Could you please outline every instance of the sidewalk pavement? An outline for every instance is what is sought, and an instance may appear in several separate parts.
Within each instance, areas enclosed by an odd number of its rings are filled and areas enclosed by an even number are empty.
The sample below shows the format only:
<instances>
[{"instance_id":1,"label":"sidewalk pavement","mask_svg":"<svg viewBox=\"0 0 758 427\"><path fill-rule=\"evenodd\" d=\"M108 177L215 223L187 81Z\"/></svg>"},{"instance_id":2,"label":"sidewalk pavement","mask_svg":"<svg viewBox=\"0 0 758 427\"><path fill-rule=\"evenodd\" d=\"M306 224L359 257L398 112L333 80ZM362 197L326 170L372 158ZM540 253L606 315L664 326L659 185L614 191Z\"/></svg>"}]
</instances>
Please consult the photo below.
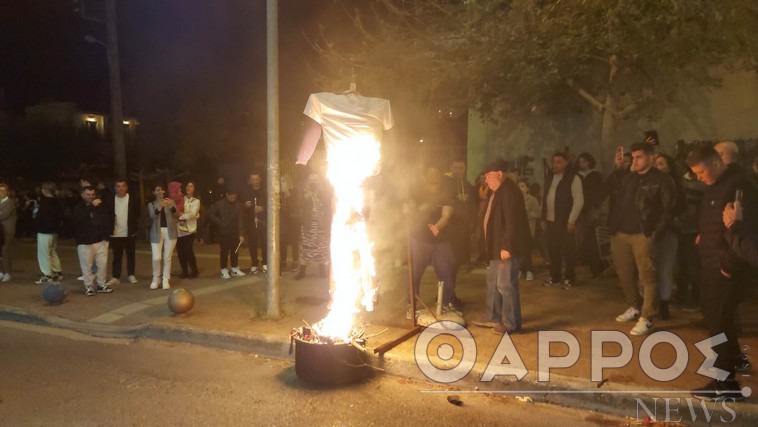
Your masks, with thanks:
<instances>
[{"instance_id":1,"label":"sidewalk pavement","mask_svg":"<svg viewBox=\"0 0 758 427\"><path fill-rule=\"evenodd\" d=\"M634 398L644 398L651 410L657 404L659 419L663 418L663 398L690 397L689 391L705 384L709 379L696 373L704 358L693 344L709 337L706 331L698 326L701 314L684 312L673 306L671 321L656 321L655 329L673 332L686 343L689 356L684 374L672 381L660 382L650 378L641 369L638 354L645 337L629 336L633 323L617 323L614 318L626 309L621 291L612 275L592 280L580 266L578 285L569 290L542 286L546 273L536 272L534 282L521 281L523 332L510 336L529 373L519 382L513 377L500 376L488 383L479 380L502 338L489 329L473 326L472 321L482 319L486 292L485 268L459 274L456 291L477 349L475 366L469 375L449 387L459 393L487 390L531 397L534 401L560 404L633 417L640 413ZM263 273L223 280L219 277L217 245L196 245L201 277L191 280L178 278L178 260L174 257L172 287L189 289L195 296L195 306L188 314L172 315L166 304L169 291L148 289L150 281L150 250L148 244L139 244L137 252L137 284L129 284L123 277L112 293L85 297L82 283L75 279L80 275L74 242L61 242L59 249L69 296L64 304L49 307L41 297L42 286L33 284L40 275L37 265L35 242L28 240L17 242L12 282L0 283L0 319L34 323L71 329L98 336L123 336L191 343L291 360L289 332L292 328L317 322L327 314L328 281L317 276L317 269L312 265L305 279L297 281L292 271L283 272L280 291L283 316L279 319L266 319L266 282ZM368 336L379 334L367 340L369 350L401 336L411 328L411 322L405 319L408 270L387 264L379 266L380 288L379 301L373 312L358 315ZM617 330L630 337L634 349L632 361L624 367L604 370L602 383L590 381L591 331ZM549 330L568 331L578 339L581 351L578 362L571 367L551 370L549 382L537 382L538 333ZM372 356L372 364L380 371L429 382L415 362L413 337L386 353L384 357ZM758 305L754 298L748 298L741 306L742 344L746 355L758 354ZM755 425L758 421L758 397L754 396L732 406L738 414L731 425ZM655 364L662 369L672 366L676 355L672 346L663 344L655 347L652 353ZM431 268L426 271L420 296L431 307L436 298L436 279ZM738 376L742 386L758 392L758 379L751 375ZM550 356L562 356L568 352L566 344L550 345ZM240 249L240 266L249 270L250 262L247 249ZM606 356L619 355L620 347L615 344L606 344L603 351ZM731 415L716 406L715 421L721 413L728 421ZM683 400L680 415L688 411ZM432 358L442 367L445 362ZM453 345L459 355L461 346Z\"/></svg>"}]
</instances>

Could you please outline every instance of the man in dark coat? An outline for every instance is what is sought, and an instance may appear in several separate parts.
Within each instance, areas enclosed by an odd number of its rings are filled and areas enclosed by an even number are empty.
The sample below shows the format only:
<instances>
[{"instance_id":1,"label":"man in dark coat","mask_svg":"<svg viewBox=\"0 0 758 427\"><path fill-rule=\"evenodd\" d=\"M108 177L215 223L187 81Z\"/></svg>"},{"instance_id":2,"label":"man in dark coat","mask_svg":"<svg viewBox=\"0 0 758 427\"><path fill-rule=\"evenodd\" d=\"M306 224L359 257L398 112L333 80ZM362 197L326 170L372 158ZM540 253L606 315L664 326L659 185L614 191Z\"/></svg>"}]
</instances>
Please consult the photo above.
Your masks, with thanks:
<instances>
[{"instance_id":1,"label":"man in dark coat","mask_svg":"<svg viewBox=\"0 0 758 427\"><path fill-rule=\"evenodd\" d=\"M700 211L698 245L700 251L702 272L701 295L703 315L711 337L725 337L725 341L712 348L718 356L714 363L718 377L700 389L693 391L694 396L709 400L728 398L741 399L740 387L735 377L740 352L736 314L746 286L751 281L749 264L731 249L726 237L727 228L723 225L723 211L729 202L735 201L739 194L744 212L743 228L749 234L756 229L758 214L758 196L755 186L734 164L726 165L716 151L709 147L699 147L688 154L689 165L698 178L708 186L703 195Z\"/></svg>"},{"instance_id":2,"label":"man in dark coat","mask_svg":"<svg viewBox=\"0 0 758 427\"><path fill-rule=\"evenodd\" d=\"M496 160L485 168L485 177L487 184L492 191L485 213L483 223L485 242L489 263L487 274L487 285L486 318L484 322L476 323L481 326L492 326L494 332L500 334L518 332L521 328L521 317L518 275L520 259L530 251L530 229L524 199L516 184L505 177L506 162Z\"/></svg>"}]
</instances>

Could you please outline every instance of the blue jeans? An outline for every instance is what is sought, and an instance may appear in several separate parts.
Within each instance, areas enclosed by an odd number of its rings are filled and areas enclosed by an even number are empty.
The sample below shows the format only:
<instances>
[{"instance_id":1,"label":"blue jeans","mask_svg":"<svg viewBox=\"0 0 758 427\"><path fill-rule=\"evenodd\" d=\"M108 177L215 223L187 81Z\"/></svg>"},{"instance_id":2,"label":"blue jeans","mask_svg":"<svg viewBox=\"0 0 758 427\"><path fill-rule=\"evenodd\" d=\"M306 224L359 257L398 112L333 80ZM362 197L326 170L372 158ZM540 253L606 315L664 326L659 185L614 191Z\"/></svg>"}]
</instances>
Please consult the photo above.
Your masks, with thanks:
<instances>
[{"instance_id":1,"label":"blue jeans","mask_svg":"<svg viewBox=\"0 0 758 427\"><path fill-rule=\"evenodd\" d=\"M518 278L520 258L512 258L506 261L498 260L491 260L487 272L487 288L486 315L490 321L501 323L509 331L517 331L521 329L521 320L520 299L519 282Z\"/></svg>"},{"instance_id":2,"label":"blue jeans","mask_svg":"<svg viewBox=\"0 0 758 427\"><path fill-rule=\"evenodd\" d=\"M450 241L437 242L433 243L414 238L411 240L412 262L412 279L414 294L419 296L419 291L421 279L427 266L431 263L434 269L436 275L440 281L444 282L443 297L443 305L447 305L455 302L455 264L452 247Z\"/></svg>"}]
</instances>

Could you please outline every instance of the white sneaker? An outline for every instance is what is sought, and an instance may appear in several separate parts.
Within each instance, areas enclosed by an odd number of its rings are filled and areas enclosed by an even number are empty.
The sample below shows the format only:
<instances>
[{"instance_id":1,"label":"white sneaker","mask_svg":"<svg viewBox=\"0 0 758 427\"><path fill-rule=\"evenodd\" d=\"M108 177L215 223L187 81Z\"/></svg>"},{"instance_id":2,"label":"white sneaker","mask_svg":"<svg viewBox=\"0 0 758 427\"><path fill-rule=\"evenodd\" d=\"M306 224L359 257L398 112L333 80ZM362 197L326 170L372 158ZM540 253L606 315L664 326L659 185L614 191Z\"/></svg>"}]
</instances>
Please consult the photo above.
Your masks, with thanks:
<instances>
[{"instance_id":1,"label":"white sneaker","mask_svg":"<svg viewBox=\"0 0 758 427\"><path fill-rule=\"evenodd\" d=\"M267 265L263 265L262 268L263 273L267 273L268 271Z\"/></svg>"},{"instance_id":2,"label":"white sneaker","mask_svg":"<svg viewBox=\"0 0 758 427\"><path fill-rule=\"evenodd\" d=\"M237 267L233 267L231 270L231 275L234 276L244 276L247 275L243 272Z\"/></svg>"},{"instance_id":3,"label":"white sneaker","mask_svg":"<svg viewBox=\"0 0 758 427\"><path fill-rule=\"evenodd\" d=\"M640 311L632 307L630 307L622 314L616 317L616 321L619 322L626 322L635 320L639 315Z\"/></svg>"},{"instance_id":4,"label":"white sneaker","mask_svg":"<svg viewBox=\"0 0 758 427\"><path fill-rule=\"evenodd\" d=\"M153 290L158 289L160 285L160 281L156 279L154 279L151 283L149 288Z\"/></svg>"},{"instance_id":5,"label":"white sneaker","mask_svg":"<svg viewBox=\"0 0 758 427\"><path fill-rule=\"evenodd\" d=\"M171 288L169 281L169 279L163 279L162 282L162 289L166 290Z\"/></svg>"},{"instance_id":6,"label":"white sneaker","mask_svg":"<svg viewBox=\"0 0 758 427\"><path fill-rule=\"evenodd\" d=\"M129 275L128 278L128 282L132 284L135 284L139 282L135 276L136 275Z\"/></svg>"},{"instance_id":7,"label":"white sneaker","mask_svg":"<svg viewBox=\"0 0 758 427\"><path fill-rule=\"evenodd\" d=\"M112 278L106 282L105 285L107 287L111 287L111 286L120 284L120 280L117 278Z\"/></svg>"},{"instance_id":8,"label":"white sneaker","mask_svg":"<svg viewBox=\"0 0 758 427\"><path fill-rule=\"evenodd\" d=\"M4 273L0 272L0 282L2 281L4 277Z\"/></svg>"},{"instance_id":9,"label":"white sneaker","mask_svg":"<svg viewBox=\"0 0 758 427\"><path fill-rule=\"evenodd\" d=\"M77 280L80 281L84 281L84 276L81 276L77 277Z\"/></svg>"},{"instance_id":10,"label":"white sneaker","mask_svg":"<svg viewBox=\"0 0 758 427\"><path fill-rule=\"evenodd\" d=\"M2 279L2 282L9 282L12 278L11 274L6 272Z\"/></svg>"},{"instance_id":11,"label":"white sneaker","mask_svg":"<svg viewBox=\"0 0 758 427\"><path fill-rule=\"evenodd\" d=\"M653 326L652 322L651 322L641 316L635 326L631 329L630 334L636 336L645 335L651 332Z\"/></svg>"},{"instance_id":12,"label":"white sneaker","mask_svg":"<svg viewBox=\"0 0 758 427\"><path fill-rule=\"evenodd\" d=\"M250 271L250 275L251 274L253 275L258 273L259 272L259 268L257 266L253 266Z\"/></svg>"},{"instance_id":13,"label":"white sneaker","mask_svg":"<svg viewBox=\"0 0 758 427\"><path fill-rule=\"evenodd\" d=\"M231 276L228 269L224 268L225 269L221 269L221 278L224 279L230 279L231 277Z\"/></svg>"},{"instance_id":14,"label":"white sneaker","mask_svg":"<svg viewBox=\"0 0 758 427\"><path fill-rule=\"evenodd\" d=\"M531 271L527 271L526 276L526 281L533 281L534 279L533 273Z\"/></svg>"}]
</instances>

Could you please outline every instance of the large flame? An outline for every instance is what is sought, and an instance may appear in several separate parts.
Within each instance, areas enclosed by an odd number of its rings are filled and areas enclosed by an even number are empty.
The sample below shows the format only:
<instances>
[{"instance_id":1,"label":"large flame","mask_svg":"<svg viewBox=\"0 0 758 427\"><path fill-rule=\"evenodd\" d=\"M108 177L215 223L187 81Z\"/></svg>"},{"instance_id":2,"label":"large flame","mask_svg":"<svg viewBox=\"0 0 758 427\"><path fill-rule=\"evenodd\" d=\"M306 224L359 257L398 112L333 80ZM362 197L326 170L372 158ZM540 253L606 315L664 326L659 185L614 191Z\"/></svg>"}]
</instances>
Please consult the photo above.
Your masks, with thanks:
<instances>
[{"instance_id":1,"label":"large flame","mask_svg":"<svg viewBox=\"0 0 758 427\"><path fill-rule=\"evenodd\" d=\"M368 237L364 215L365 196L363 186L365 180L376 173L380 159L380 144L374 136L369 134L334 144L329 148L327 156L328 167L327 176L334 189L335 201L331 232L332 301L331 309L326 318L314 325L315 331L320 335L336 340L349 341L353 326L354 317L361 305L371 312L373 306L375 266L372 251L373 244Z\"/></svg>"}]
</instances>

